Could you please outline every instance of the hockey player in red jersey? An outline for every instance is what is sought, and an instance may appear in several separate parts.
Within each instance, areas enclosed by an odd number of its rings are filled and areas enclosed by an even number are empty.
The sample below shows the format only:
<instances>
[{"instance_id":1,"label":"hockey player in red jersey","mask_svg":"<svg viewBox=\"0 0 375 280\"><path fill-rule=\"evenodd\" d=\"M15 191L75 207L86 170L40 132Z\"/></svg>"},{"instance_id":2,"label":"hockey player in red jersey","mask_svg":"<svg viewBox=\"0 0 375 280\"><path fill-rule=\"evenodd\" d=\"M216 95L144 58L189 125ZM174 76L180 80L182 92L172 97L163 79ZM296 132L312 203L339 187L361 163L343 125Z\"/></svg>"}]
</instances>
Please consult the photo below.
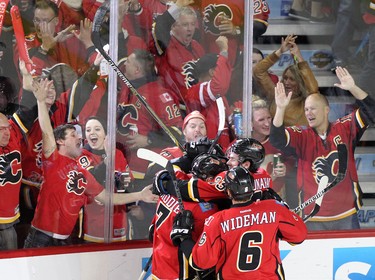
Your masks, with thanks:
<instances>
[{"instance_id":1,"label":"hockey player in red jersey","mask_svg":"<svg viewBox=\"0 0 375 280\"><path fill-rule=\"evenodd\" d=\"M150 230L150 239L153 243L152 270L153 279L195 279L196 275L195 271L188 266L187 259L173 243L169 236L173 223L174 218L181 210L178 202L178 198L174 195L166 194L161 194L153 221ZM197 157L193 163L193 172L194 176L203 180L209 184L213 184L213 179L215 175L222 171L227 169L226 160L214 155L203 154ZM218 209L214 204L206 202L183 202L183 207L194 213L194 218L195 226L192 235L193 240L197 240L203 228L204 220L217 211Z\"/></svg>"},{"instance_id":2,"label":"hockey player in red jersey","mask_svg":"<svg viewBox=\"0 0 375 280\"><path fill-rule=\"evenodd\" d=\"M347 90L355 97L359 108L330 124L328 116L330 110L327 98L320 94L312 94L307 97L304 105L306 118L309 124L308 128L299 126L284 127L283 123L286 107L290 103L292 92L286 93L283 84L278 83L275 89L275 97L277 108L271 129L270 140L271 144L280 149L290 147L294 149L298 158L297 186L301 193L303 201L313 196L317 193L319 183L324 179L329 183L334 180L338 171L338 154L337 145L345 143L349 152L347 172L343 180L334 188L325 194L319 212L306 223L309 230L337 230L356 229L360 227L357 214L357 210L362 204L361 198L362 192L359 185L354 154L356 145L368 126L375 123L374 107L375 103L373 98L357 86L346 68L336 67L336 74L340 82L334 85L340 88ZM307 216L312 210L314 205L310 205L305 208Z\"/></svg>"},{"instance_id":3,"label":"hockey player in red jersey","mask_svg":"<svg viewBox=\"0 0 375 280\"><path fill-rule=\"evenodd\" d=\"M69 238L77 219L81 207L91 200L95 199L105 204L105 191L102 186L89 171L79 166L77 159L81 154L82 150L81 146L82 142L73 125L69 124L62 125L53 130L49 116L47 104L47 98L52 82L45 79L37 83L34 83L34 93L37 99L38 107L38 118L42 133L43 138L42 145L43 156L42 161L43 165L43 181L32 225L24 245L26 248L37 247L43 247L57 245L64 245L69 243ZM145 188L141 192L121 194L113 194L113 204L120 205L140 200L144 200L148 202L157 201L158 197L152 194L150 188Z\"/></svg>"},{"instance_id":4,"label":"hockey player in red jersey","mask_svg":"<svg viewBox=\"0 0 375 280\"><path fill-rule=\"evenodd\" d=\"M194 214L188 211L178 214L174 221L173 229L169 235L189 259L189 264L198 270L215 268L217 279L267 279L274 280L285 279L279 248L279 241L284 240L290 243L299 244L303 242L307 235L307 229L301 218L278 201L273 199L253 202L252 195L256 192L252 177L248 170L239 166L227 172L225 179L225 186L227 194L231 198L233 205L230 209L217 212L205 221L205 226L198 242L194 244L190 234L194 224Z\"/></svg>"},{"instance_id":5,"label":"hockey player in red jersey","mask_svg":"<svg viewBox=\"0 0 375 280\"><path fill-rule=\"evenodd\" d=\"M227 164L230 169L240 165L249 170L254 178L254 185L257 190L268 190L264 192L281 201L281 198L272 189L272 177L262 168L260 166L264 159L265 153L263 145L257 140L250 138L243 138L245 139L240 139L233 143L229 150L228 160ZM227 197L223 184L224 178L226 172L221 172L214 177L215 185L209 184L196 178L192 178L188 181L179 181L180 191L184 200L189 201L209 201L217 199L226 199ZM166 184L166 192L174 193L171 184L167 182Z\"/></svg>"}]
</instances>

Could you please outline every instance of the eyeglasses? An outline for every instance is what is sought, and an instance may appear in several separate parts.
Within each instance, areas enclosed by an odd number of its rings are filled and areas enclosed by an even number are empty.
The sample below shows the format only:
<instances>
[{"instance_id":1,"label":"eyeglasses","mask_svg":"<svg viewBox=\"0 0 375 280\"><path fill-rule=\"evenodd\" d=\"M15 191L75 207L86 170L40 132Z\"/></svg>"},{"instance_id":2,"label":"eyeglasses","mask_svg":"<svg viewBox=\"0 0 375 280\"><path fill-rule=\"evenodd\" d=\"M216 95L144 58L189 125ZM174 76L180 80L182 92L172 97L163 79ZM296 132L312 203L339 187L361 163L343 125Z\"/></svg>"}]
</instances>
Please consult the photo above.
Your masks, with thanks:
<instances>
[{"instance_id":1,"label":"eyeglasses","mask_svg":"<svg viewBox=\"0 0 375 280\"><path fill-rule=\"evenodd\" d=\"M42 23L44 23L49 24L55 17L51 18L50 20L42 19L33 19L33 23L36 25L38 25Z\"/></svg>"}]
</instances>

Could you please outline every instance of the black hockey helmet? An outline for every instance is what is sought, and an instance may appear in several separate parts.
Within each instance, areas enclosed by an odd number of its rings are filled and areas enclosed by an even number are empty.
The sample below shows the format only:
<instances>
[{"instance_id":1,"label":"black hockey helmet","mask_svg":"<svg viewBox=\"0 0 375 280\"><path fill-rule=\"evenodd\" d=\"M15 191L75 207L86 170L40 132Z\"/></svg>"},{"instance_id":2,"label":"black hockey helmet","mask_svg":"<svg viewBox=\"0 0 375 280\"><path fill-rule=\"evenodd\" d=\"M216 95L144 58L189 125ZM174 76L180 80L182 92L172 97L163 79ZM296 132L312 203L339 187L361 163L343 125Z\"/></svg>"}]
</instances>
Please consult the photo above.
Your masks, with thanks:
<instances>
[{"instance_id":1,"label":"black hockey helmet","mask_svg":"<svg viewBox=\"0 0 375 280\"><path fill-rule=\"evenodd\" d=\"M258 140L251 138L245 138L237 140L233 145L232 143L231 151L239 155L239 160L241 164L245 162L245 161L249 161L251 164L250 169L249 167L250 172L256 172L259 167L264 160L265 156L265 150L263 146Z\"/></svg>"},{"instance_id":2,"label":"black hockey helmet","mask_svg":"<svg viewBox=\"0 0 375 280\"><path fill-rule=\"evenodd\" d=\"M254 180L252 176L249 171L245 168L241 166L237 166L226 173L225 180L225 187L230 193L233 199L240 201L244 201L249 200L252 196L254 192Z\"/></svg>"},{"instance_id":3,"label":"black hockey helmet","mask_svg":"<svg viewBox=\"0 0 375 280\"><path fill-rule=\"evenodd\" d=\"M224 157L219 156L211 154L206 154L206 153L198 156L193 160L192 167L192 173L197 177L203 180L205 180L211 176L215 176L221 172L224 171L228 170L228 167L226 163L227 159Z\"/></svg>"},{"instance_id":4,"label":"black hockey helmet","mask_svg":"<svg viewBox=\"0 0 375 280\"><path fill-rule=\"evenodd\" d=\"M203 137L197 141L189 142L185 143L184 147L186 152L186 154L189 158L193 159L197 157L199 155L208 152L214 140L210 140L206 137ZM221 146L217 143L212 150L212 154L222 157L226 156L225 155L223 151Z\"/></svg>"}]
</instances>

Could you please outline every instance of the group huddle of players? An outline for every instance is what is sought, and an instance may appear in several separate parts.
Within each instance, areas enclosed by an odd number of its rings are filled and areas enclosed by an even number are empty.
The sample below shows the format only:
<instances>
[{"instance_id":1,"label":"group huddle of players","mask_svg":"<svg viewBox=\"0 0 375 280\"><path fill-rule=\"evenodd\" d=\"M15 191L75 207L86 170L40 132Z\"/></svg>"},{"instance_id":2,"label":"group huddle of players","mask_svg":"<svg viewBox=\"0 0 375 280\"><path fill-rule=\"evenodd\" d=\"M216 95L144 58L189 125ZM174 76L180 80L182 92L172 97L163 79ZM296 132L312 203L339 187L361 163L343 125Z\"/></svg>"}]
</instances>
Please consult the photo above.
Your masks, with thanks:
<instances>
[{"instance_id":1,"label":"group huddle of players","mask_svg":"<svg viewBox=\"0 0 375 280\"><path fill-rule=\"evenodd\" d=\"M232 204L233 199L241 201L247 204L262 200L272 200L285 209L290 215L294 215L276 192L272 190L272 181L270 176L260 165L264 159L265 153L263 145L257 140L250 138L236 140L224 153L220 146L205 137L196 142L185 143L186 153L181 157L172 159L173 169L169 168L160 171L156 174L152 192L160 196L153 221L151 225L149 239L153 242L152 273L158 279L195 279L197 272L189 264L189 257L196 240L200 240L198 244L205 241L204 226L210 223L213 215L221 210L234 208ZM213 270L199 272L201 279L208 279L221 271L218 267L215 274ZM262 217L252 217L252 223L262 223L266 220ZM258 179L270 183L267 185L255 184ZM298 219L301 228L306 230L302 220ZM237 164L232 162L234 155L238 157ZM188 239L194 241L190 243L182 242ZM256 190L256 185L265 187ZM304 238L295 242L302 242ZM199 263L199 259L192 262Z\"/></svg>"}]
</instances>

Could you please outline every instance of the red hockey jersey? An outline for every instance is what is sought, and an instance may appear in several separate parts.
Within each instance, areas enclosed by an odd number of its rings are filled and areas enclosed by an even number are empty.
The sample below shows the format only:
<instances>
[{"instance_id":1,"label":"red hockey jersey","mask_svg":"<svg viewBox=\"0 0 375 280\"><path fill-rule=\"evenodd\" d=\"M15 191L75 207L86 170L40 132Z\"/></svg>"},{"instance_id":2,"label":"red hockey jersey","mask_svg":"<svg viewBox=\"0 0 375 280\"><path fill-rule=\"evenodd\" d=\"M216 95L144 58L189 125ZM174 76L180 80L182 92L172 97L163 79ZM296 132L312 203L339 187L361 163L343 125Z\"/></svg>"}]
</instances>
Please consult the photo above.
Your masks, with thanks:
<instances>
[{"instance_id":1,"label":"red hockey jersey","mask_svg":"<svg viewBox=\"0 0 375 280\"><path fill-rule=\"evenodd\" d=\"M103 191L103 187L98 183L90 172L79 166L76 160L60 155L56 149L53 154L47 159L43 157L43 172L44 180L42 184L34 217L32 224L37 229L58 235L58 238L63 239L67 238L71 234L78 217L81 207L85 205L89 199L92 199Z\"/></svg>"},{"instance_id":2,"label":"red hockey jersey","mask_svg":"<svg viewBox=\"0 0 375 280\"><path fill-rule=\"evenodd\" d=\"M252 203L235 204L229 209L218 212L206 220L202 235L194 247L189 262L194 268L207 269L216 266L217 279L264 279L277 280L285 278L280 257L279 244L280 239L293 243L299 243L303 242L307 235L307 230L305 225L301 218L289 210L279 202L275 200L265 200Z\"/></svg>"}]
</instances>

